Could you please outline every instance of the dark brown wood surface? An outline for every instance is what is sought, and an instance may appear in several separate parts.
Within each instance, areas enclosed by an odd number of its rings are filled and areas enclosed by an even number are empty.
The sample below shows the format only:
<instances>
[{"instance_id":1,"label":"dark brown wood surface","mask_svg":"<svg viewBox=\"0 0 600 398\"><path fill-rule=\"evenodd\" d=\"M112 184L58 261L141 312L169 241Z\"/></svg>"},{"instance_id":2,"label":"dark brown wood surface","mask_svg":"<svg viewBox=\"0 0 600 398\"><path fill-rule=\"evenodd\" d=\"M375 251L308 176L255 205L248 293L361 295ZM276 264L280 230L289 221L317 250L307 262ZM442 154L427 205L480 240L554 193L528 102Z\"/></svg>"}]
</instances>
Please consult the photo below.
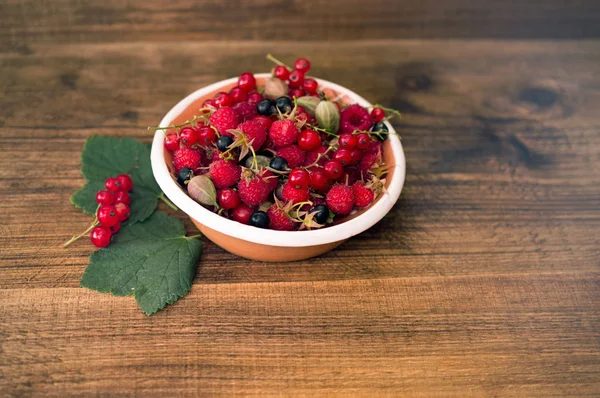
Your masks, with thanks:
<instances>
[{"instance_id":1,"label":"dark brown wood surface","mask_svg":"<svg viewBox=\"0 0 600 398\"><path fill-rule=\"evenodd\" d=\"M497 2L411 3L402 8L380 0L373 10L390 10L384 18L358 9L353 1L337 21L333 4L323 0L307 25L307 2L203 2L201 11L189 1L175 1L162 8L155 2L7 1L0 4L0 379L0 396L93 395L146 396L210 395L467 396L599 396L600 387L600 40L408 40L415 36L538 37L591 37L600 17L594 1ZM267 51L289 61L302 54L313 61L315 75L338 82L372 100L400 109L406 117L397 123L408 161L406 184L398 204L379 224L324 256L298 263L268 264L236 258L207 241L191 294L151 318L143 315L132 298L118 298L77 287L93 247L84 240L65 250L59 246L73 233L85 229L91 220L69 205L69 197L81 184L79 155L86 138L93 134L134 137L150 142L146 126L156 124L179 99L205 84L249 70L268 71ZM262 30L258 14L272 9ZM245 19L240 8L257 7ZM320 38L370 40L327 42ZM228 25L237 21L244 27L237 30ZM180 214L191 233L194 227Z\"/></svg>"}]
</instances>

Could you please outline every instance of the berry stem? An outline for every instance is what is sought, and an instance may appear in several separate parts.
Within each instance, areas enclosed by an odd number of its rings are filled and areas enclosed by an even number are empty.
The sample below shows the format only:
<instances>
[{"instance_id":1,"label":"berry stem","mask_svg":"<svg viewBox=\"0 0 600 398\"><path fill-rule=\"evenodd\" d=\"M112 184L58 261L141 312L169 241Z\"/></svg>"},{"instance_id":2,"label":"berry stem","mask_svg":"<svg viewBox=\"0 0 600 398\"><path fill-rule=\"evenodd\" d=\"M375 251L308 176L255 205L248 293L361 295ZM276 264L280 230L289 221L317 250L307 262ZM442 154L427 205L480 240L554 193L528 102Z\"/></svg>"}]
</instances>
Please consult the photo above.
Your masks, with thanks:
<instances>
[{"instance_id":1,"label":"berry stem","mask_svg":"<svg viewBox=\"0 0 600 398\"><path fill-rule=\"evenodd\" d=\"M307 166L302 167L307 170L308 169L317 165L321 158L330 151L333 147L334 146L329 146L323 153L319 153L319 154L316 159L313 163Z\"/></svg>"},{"instance_id":2,"label":"berry stem","mask_svg":"<svg viewBox=\"0 0 600 398\"><path fill-rule=\"evenodd\" d=\"M180 210L163 194L162 191L158 198L163 201L166 205L172 209L172 210L176 211Z\"/></svg>"},{"instance_id":3,"label":"berry stem","mask_svg":"<svg viewBox=\"0 0 600 398\"><path fill-rule=\"evenodd\" d=\"M179 129L183 127L188 125L192 125L197 121L204 118L207 115L203 114L199 116L195 116L191 119L193 120L188 120L183 123L178 125L174 125L163 127L157 126L159 127L148 127L148 130L162 130L175 129ZM206 110L211 110L208 108L200 108L199 111L202 112Z\"/></svg>"},{"instance_id":4,"label":"berry stem","mask_svg":"<svg viewBox=\"0 0 600 398\"><path fill-rule=\"evenodd\" d=\"M294 70L281 61L272 56L272 54L268 53L266 56L267 59L273 62L278 65L283 66L289 70L290 71Z\"/></svg>"},{"instance_id":5,"label":"berry stem","mask_svg":"<svg viewBox=\"0 0 600 398\"><path fill-rule=\"evenodd\" d=\"M71 239L63 244L63 248L65 248L82 237L86 235L95 227L99 224L97 217L96 216L93 222L86 231L85 231L78 235L74 235Z\"/></svg>"},{"instance_id":6,"label":"berry stem","mask_svg":"<svg viewBox=\"0 0 600 398\"><path fill-rule=\"evenodd\" d=\"M307 126L312 129L318 132L322 132L328 134L326 135L333 136L339 138L339 135L332 133L327 130L316 126L311 124L308 124Z\"/></svg>"}]
</instances>

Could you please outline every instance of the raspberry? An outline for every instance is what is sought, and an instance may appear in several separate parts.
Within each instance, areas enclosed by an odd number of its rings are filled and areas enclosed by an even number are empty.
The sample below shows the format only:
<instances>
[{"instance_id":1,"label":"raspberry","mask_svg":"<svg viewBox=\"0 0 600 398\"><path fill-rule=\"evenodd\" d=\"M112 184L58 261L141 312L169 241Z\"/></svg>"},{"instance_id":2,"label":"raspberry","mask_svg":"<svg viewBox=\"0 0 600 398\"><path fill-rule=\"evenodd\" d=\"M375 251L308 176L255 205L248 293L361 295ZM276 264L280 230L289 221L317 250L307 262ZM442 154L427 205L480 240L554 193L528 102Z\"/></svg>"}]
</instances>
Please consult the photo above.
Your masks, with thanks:
<instances>
[{"instance_id":1,"label":"raspberry","mask_svg":"<svg viewBox=\"0 0 600 398\"><path fill-rule=\"evenodd\" d=\"M347 185L343 185L337 184L332 187L326 195L326 199L327 205L332 212L339 215L345 215L349 214L352 210L354 202L354 196L353 189Z\"/></svg>"},{"instance_id":2,"label":"raspberry","mask_svg":"<svg viewBox=\"0 0 600 398\"><path fill-rule=\"evenodd\" d=\"M254 119L257 115L256 106L251 104L247 102L240 102L233 106L234 111L237 116L238 120L242 122Z\"/></svg>"},{"instance_id":3,"label":"raspberry","mask_svg":"<svg viewBox=\"0 0 600 398\"><path fill-rule=\"evenodd\" d=\"M276 230L285 231L289 231L294 229L296 224L284 210L280 208L277 204L273 204L267 211L267 214L269 218L269 228Z\"/></svg>"},{"instance_id":4,"label":"raspberry","mask_svg":"<svg viewBox=\"0 0 600 398\"><path fill-rule=\"evenodd\" d=\"M290 145L285 147L276 149L276 155L283 158L287 161L290 168L302 166L304 162L305 158L305 152L300 149L297 145Z\"/></svg>"},{"instance_id":5,"label":"raspberry","mask_svg":"<svg viewBox=\"0 0 600 398\"><path fill-rule=\"evenodd\" d=\"M265 116L258 116L253 119L254 121L259 123L268 131L270 128L273 122L269 117Z\"/></svg>"},{"instance_id":6,"label":"raspberry","mask_svg":"<svg viewBox=\"0 0 600 398\"><path fill-rule=\"evenodd\" d=\"M246 137L248 143L252 142L252 147L256 152L263 145L266 140L267 136L267 132L265 128L258 122L253 121L249 121L241 124L236 128L242 131Z\"/></svg>"},{"instance_id":7,"label":"raspberry","mask_svg":"<svg viewBox=\"0 0 600 398\"><path fill-rule=\"evenodd\" d=\"M310 194L308 189L298 189L294 187L288 183L283 185L282 194L283 199L287 202L291 202L296 203L305 202L309 200Z\"/></svg>"},{"instance_id":8,"label":"raspberry","mask_svg":"<svg viewBox=\"0 0 600 398\"><path fill-rule=\"evenodd\" d=\"M213 183L216 188L225 188L233 186L237 182L239 181L241 174L241 167L233 162L226 161L222 159L219 159L210 164L209 169L209 175Z\"/></svg>"},{"instance_id":9,"label":"raspberry","mask_svg":"<svg viewBox=\"0 0 600 398\"><path fill-rule=\"evenodd\" d=\"M278 147L284 147L296 143L298 138L299 132L293 121L289 120L278 120L273 123L269 131L269 136L277 148Z\"/></svg>"},{"instance_id":10,"label":"raspberry","mask_svg":"<svg viewBox=\"0 0 600 398\"><path fill-rule=\"evenodd\" d=\"M178 172L185 167L189 168L193 170L201 166L202 158L202 154L194 149L184 147L179 149L174 152L173 157L173 163L176 170Z\"/></svg>"},{"instance_id":11,"label":"raspberry","mask_svg":"<svg viewBox=\"0 0 600 398\"><path fill-rule=\"evenodd\" d=\"M269 195L273 190L270 180L266 179L261 175L255 175L248 179L244 178L239 181L238 186L238 191L242 202L250 206L258 206L267 199Z\"/></svg>"},{"instance_id":12,"label":"raspberry","mask_svg":"<svg viewBox=\"0 0 600 398\"><path fill-rule=\"evenodd\" d=\"M222 107L214 112L210 117L210 124L216 128L221 135L230 136L232 135L227 130L234 129L239 124L237 115L234 110L230 107Z\"/></svg>"},{"instance_id":13,"label":"raspberry","mask_svg":"<svg viewBox=\"0 0 600 398\"><path fill-rule=\"evenodd\" d=\"M364 108L357 104L353 104L342 110L340 117L340 126L338 134L351 133L357 130L362 131L367 130L372 126L372 121L368 111Z\"/></svg>"},{"instance_id":14,"label":"raspberry","mask_svg":"<svg viewBox=\"0 0 600 398\"><path fill-rule=\"evenodd\" d=\"M375 196L373 191L365 186L363 182L357 181L352 185L352 189L354 194L354 205L358 207L366 207L371 204Z\"/></svg>"}]
</instances>

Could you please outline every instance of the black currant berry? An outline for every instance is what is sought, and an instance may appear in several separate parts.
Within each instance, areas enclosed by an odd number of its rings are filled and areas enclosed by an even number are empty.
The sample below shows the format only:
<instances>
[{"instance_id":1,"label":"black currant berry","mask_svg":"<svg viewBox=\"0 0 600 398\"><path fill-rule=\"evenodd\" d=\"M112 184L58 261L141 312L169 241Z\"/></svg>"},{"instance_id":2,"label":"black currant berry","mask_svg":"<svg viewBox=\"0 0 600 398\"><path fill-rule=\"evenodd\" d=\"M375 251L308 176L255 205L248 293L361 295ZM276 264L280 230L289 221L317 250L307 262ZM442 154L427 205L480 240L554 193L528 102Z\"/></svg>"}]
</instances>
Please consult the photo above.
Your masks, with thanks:
<instances>
[{"instance_id":1,"label":"black currant berry","mask_svg":"<svg viewBox=\"0 0 600 398\"><path fill-rule=\"evenodd\" d=\"M375 124L372 129L372 132L379 133L375 135L379 138L379 139L384 140L387 138L389 130L388 129L384 122L382 122L382 121Z\"/></svg>"},{"instance_id":2,"label":"black currant berry","mask_svg":"<svg viewBox=\"0 0 600 398\"><path fill-rule=\"evenodd\" d=\"M283 96L276 99L275 104L277 108L282 114L286 114L292 111L293 105L291 99L286 96Z\"/></svg>"},{"instance_id":3,"label":"black currant berry","mask_svg":"<svg viewBox=\"0 0 600 398\"><path fill-rule=\"evenodd\" d=\"M267 214L263 211L258 210L253 212L251 216L249 221L251 225L260 228L268 228L269 224L269 219Z\"/></svg>"},{"instance_id":4,"label":"black currant berry","mask_svg":"<svg viewBox=\"0 0 600 398\"><path fill-rule=\"evenodd\" d=\"M260 115L266 116L270 116L276 112L274 102L268 99L262 99L257 105L257 113Z\"/></svg>"},{"instance_id":5,"label":"black currant berry","mask_svg":"<svg viewBox=\"0 0 600 398\"><path fill-rule=\"evenodd\" d=\"M274 157L270 162L269 167L275 170L282 171L286 171L288 168L288 164L287 160L281 157Z\"/></svg>"},{"instance_id":6,"label":"black currant berry","mask_svg":"<svg viewBox=\"0 0 600 398\"><path fill-rule=\"evenodd\" d=\"M227 150L229 146L233 143L233 139L231 137L227 136L222 136L218 138L217 143L217 147L220 152L223 152Z\"/></svg>"},{"instance_id":7,"label":"black currant berry","mask_svg":"<svg viewBox=\"0 0 600 398\"><path fill-rule=\"evenodd\" d=\"M314 220L318 223L323 225L326 224L329 218L329 209L324 205L318 205L316 206L310 210L310 213L317 212L314 216Z\"/></svg>"},{"instance_id":8,"label":"black currant berry","mask_svg":"<svg viewBox=\"0 0 600 398\"><path fill-rule=\"evenodd\" d=\"M184 167L179 171L177 179L179 184L183 187L185 187L187 182L192 179L194 175L192 169Z\"/></svg>"}]
</instances>

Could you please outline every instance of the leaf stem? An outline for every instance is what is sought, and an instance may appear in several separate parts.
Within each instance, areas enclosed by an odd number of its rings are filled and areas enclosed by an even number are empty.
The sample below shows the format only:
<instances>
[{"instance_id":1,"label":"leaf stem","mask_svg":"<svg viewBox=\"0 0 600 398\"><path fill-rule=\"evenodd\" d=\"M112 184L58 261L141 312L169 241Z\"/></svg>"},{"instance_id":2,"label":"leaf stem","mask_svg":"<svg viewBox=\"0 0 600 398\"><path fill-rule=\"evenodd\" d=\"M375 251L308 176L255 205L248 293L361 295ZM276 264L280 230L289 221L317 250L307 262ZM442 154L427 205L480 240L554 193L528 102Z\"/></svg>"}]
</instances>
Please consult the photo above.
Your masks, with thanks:
<instances>
[{"instance_id":1,"label":"leaf stem","mask_svg":"<svg viewBox=\"0 0 600 398\"><path fill-rule=\"evenodd\" d=\"M166 205L172 209L172 210L176 211L180 210L176 207L176 205L171 202L164 194L162 191L158 198L163 201Z\"/></svg>"},{"instance_id":2,"label":"leaf stem","mask_svg":"<svg viewBox=\"0 0 600 398\"><path fill-rule=\"evenodd\" d=\"M198 235L188 236L187 235L186 239L197 239L202 237L204 235L200 234L196 234Z\"/></svg>"}]
</instances>

